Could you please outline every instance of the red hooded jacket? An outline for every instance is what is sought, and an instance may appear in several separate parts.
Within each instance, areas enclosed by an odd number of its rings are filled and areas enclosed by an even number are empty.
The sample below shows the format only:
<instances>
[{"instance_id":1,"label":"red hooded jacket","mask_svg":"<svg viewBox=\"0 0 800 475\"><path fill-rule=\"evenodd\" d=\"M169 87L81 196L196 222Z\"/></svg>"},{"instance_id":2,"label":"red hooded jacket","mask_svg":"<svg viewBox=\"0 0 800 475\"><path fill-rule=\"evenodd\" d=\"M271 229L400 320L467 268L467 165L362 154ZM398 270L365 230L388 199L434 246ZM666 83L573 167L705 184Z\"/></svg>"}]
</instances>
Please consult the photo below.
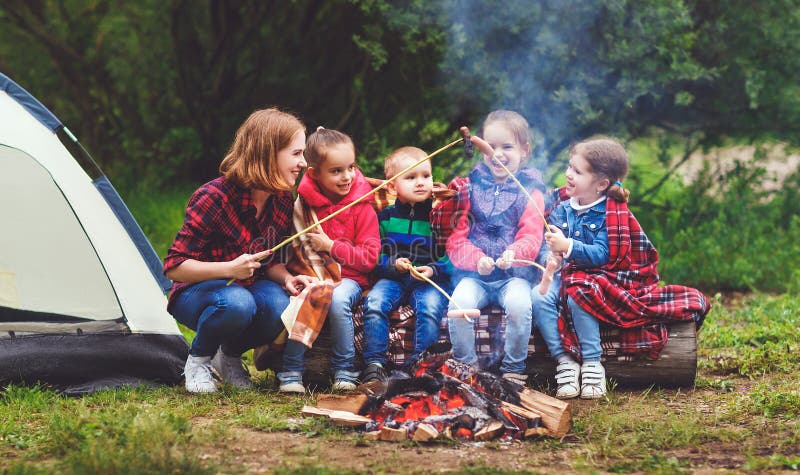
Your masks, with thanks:
<instances>
[{"instance_id":1,"label":"red hooded jacket","mask_svg":"<svg viewBox=\"0 0 800 475\"><path fill-rule=\"evenodd\" d=\"M380 250L380 237L377 216L372 205L372 199L366 199L321 225L323 232L334 241L331 251L332 258L340 264L342 277L354 280L364 289L370 285L369 275L377 263ZM299 195L314 211L320 220L346 206L372 190L372 186L366 180L359 170L356 170L354 181L349 194L335 204L321 192L318 184L307 172L302 178L297 190Z\"/></svg>"}]
</instances>

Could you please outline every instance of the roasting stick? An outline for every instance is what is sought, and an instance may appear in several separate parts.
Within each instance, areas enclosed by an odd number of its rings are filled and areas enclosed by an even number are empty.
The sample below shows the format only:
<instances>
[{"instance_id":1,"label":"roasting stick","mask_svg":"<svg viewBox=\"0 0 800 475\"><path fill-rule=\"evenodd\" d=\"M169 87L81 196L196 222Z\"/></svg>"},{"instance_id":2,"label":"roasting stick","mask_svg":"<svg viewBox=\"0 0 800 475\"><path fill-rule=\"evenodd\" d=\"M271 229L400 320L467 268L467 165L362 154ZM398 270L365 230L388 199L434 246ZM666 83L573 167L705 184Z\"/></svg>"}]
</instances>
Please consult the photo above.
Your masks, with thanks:
<instances>
[{"instance_id":1,"label":"roasting stick","mask_svg":"<svg viewBox=\"0 0 800 475\"><path fill-rule=\"evenodd\" d=\"M407 172L442 152L456 145L465 139L460 138L442 147L407 167L385 181L380 185L374 188L352 202L302 230L287 238L272 248L252 255L259 261L261 261L291 242L296 238L306 233L371 196ZM233 278L228 281L226 285L230 285L237 279Z\"/></svg>"},{"instance_id":2,"label":"roasting stick","mask_svg":"<svg viewBox=\"0 0 800 475\"><path fill-rule=\"evenodd\" d=\"M546 268L536 262L528 260L520 259L514 259L510 262L515 263L517 263L536 267L545 272Z\"/></svg>"},{"instance_id":3,"label":"roasting stick","mask_svg":"<svg viewBox=\"0 0 800 475\"><path fill-rule=\"evenodd\" d=\"M480 139L476 144L485 155L491 155L495 162L499 164L507 174L519 187L533 205L536 210L543 221L546 232L552 228L548 224L543 212L524 186L508 168L495 156L494 152L484 140ZM553 281L555 269L546 269L545 267L540 285L540 292L543 296L547 291L551 282ZM464 134L463 129L461 134Z\"/></svg>"},{"instance_id":4,"label":"roasting stick","mask_svg":"<svg viewBox=\"0 0 800 475\"><path fill-rule=\"evenodd\" d=\"M472 317L480 317L480 309L464 309L445 291L438 285L430 279L418 271L411 264L408 269L411 274L431 285L443 295L457 308L448 312L447 317L464 317L468 322L473 323Z\"/></svg>"}]
</instances>

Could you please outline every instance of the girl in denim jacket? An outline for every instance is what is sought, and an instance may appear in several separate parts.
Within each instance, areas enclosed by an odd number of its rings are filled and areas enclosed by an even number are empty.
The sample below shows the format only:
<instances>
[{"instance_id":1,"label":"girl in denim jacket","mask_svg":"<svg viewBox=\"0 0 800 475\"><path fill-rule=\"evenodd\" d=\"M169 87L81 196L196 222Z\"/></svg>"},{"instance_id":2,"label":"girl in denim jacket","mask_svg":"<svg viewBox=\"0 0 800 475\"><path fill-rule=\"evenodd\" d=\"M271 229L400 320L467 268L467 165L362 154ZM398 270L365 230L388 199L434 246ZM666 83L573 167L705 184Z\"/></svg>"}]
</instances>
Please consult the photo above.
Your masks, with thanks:
<instances>
[{"instance_id":1,"label":"girl in denim jacket","mask_svg":"<svg viewBox=\"0 0 800 475\"><path fill-rule=\"evenodd\" d=\"M569 199L557 205L550 215L550 230L544 235L551 253L547 260L548 267L553 270L563 262L582 269L599 268L609 262L609 239L606 223L606 200L608 196L625 203L629 195L620 181L627 174L629 165L626 151L622 145L612 139L601 138L582 141L571 149L564 190ZM590 399L602 397L606 392L605 371L600 361L601 349L599 321L568 296L566 301L571 313L575 331L580 342L582 366L563 348L558 325L558 308L561 278L557 272L545 295L540 294L540 286L536 286L532 292L534 318L551 354L558 364L556 375L558 386L556 396L562 398L580 397Z\"/></svg>"}]
</instances>

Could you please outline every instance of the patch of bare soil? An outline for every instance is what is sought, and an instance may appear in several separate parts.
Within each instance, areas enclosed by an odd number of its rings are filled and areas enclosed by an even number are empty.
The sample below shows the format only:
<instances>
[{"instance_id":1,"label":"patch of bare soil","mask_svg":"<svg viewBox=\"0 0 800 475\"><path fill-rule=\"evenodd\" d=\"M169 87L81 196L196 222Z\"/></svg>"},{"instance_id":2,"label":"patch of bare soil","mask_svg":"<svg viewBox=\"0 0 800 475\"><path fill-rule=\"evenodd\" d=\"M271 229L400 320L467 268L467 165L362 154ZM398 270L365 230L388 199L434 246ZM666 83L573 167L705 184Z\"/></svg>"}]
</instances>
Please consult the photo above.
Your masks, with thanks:
<instances>
[{"instance_id":1,"label":"patch of bare soil","mask_svg":"<svg viewBox=\"0 0 800 475\"><path fill-rule=\"evenodd\" d=\"M229 443L224 446L207 447L203 451L205 459L223 470L227 467L244 467L248 473L270 473L279 468L296 468L321 466L363 472L398 473L428 473L459 472L468 467L490 467L511 470L534 470L541 473L562 473L575 471L566 461L575 455L571 451L546 449L534 442L514 441L506 443L497 442L477 443L417 445L406 443L375 442L359 443L354 435L353 440L334 441L310 438L302 434L285 432L269 433L243 428L232 428Z\"/></svg>"}]
</instances>

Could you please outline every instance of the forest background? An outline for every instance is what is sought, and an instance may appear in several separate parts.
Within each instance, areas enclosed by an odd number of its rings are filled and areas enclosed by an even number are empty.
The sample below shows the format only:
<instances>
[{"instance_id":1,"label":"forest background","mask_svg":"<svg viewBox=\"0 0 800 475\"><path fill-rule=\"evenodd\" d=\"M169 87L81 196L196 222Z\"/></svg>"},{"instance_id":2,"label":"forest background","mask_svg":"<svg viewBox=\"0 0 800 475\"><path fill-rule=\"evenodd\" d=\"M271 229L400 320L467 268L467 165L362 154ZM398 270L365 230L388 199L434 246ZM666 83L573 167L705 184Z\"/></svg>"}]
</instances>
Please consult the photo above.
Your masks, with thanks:
<instances>
[{"instance_id":1,"label":"forest background","mask_svg":"<svg viewBox=\"0 0 800 475\"><path fill-rule=\"evenodd\" d=\"M569 144L597 133L614 135L630 144L633 170L625 185L632 190L632 207L662 254L665 279L715 290L739 289L783 291L796 284L800 245L788 236L798 235L797 172L787 167L780 183L770 185L763 160L786 157L800 141L800 11L797 0L731 1L594 0L590 1L488 2L465 0L200 1L6 0L0 6L0 69L28 89L69 126L120 189L162 256L171 240L189 192L214 175L237 127L254 109L275 105L298 114L312 131L318 124L348 132L357 144L360 165L366 174L379 178L385 153L401 145L415 145L431 151L452 140L459 125L477 126L488 111L501 107L519 111L530 121L537 142L532 165L544 170L549 185L558 184ZM443 181L467 172L472 164L454 152L434 161L435 177ZM724 169L710 151L743 144L755 147L748 158ZM711 158L688 182L675 171L701 151Z\"/></svg>"}]
</instances>

